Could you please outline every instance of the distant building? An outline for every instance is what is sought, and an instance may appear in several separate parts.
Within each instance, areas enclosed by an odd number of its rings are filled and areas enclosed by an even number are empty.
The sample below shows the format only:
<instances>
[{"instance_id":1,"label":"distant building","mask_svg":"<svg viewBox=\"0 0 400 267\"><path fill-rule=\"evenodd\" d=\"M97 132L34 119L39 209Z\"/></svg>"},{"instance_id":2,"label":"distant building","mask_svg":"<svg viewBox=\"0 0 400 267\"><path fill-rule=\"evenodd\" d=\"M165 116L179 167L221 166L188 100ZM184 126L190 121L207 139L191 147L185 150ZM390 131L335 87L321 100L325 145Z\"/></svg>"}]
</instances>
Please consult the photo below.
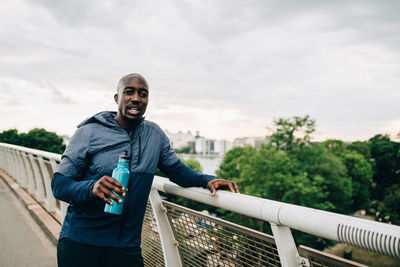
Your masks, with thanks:
<instances>
[{"instance_id":1,"label":"distant building","mask_svg":"<svg viewBox=\"0 0 400 267\"><path fill-rule=\"evenodd\" d=\"M244 147L248 146L258 148L260 148L262 144L265 144L269 141L264 137L244 137L242 138L236 138L233 143L233 146L236 147Z\"/></svg>"},{"instance_id":2,"label":"distant building","mask_svg":"<svg viewBox=\"0 0 400 267\"><path fill-rule=\"evenodd\" d=\"M189 131L185 133L184 134L181 130L177 133L172 133L167 130L165 130L165 131L170 141L172 149L176 149L180 150L189 147L193 152L195 149L195 144L196 140L194 135Z\"/></svg>"},{"instance_id":3,"label":"distant building","mask_svg":"<svg viewBox=\"0 0 400 267\"><path fill-rule=\"evenodd\" d=\"M171 147L176 150L187 150L182 153L193 153L205 155L223 155L227 152L234 147L244 147L248 146L258 148L263 144L267 143L267 139L264 137L250 137L236 138L233 142L225 140L217 140L201 137L199 132L197 131L195 135L194 135L189 131L185 133L181 131L177 133L172 133L167 130L165 131L171 143Z\"/></svg>"},{"instance_id":4,"label":"distant building","mask_svg":"<svg viewBox=\"0 0 400 267\"><path fill-rule=\"evenodd\" d=\"M197 154L214 154L214 148L215 140L208 139L203 137L200 137L196 139L195 146L195 150Z\"/></svg>"},{"instance_id":5,"label":"distant building","mask_svg":"<svg viewBox=\"0 0 400 267\"><path fill-rule=\"evenodd\" d=\"M214 143L214 153L219 155L223 155L228 151L233 148L233 142L225 140L216 140Z\"/></svg>"}]
</instances>

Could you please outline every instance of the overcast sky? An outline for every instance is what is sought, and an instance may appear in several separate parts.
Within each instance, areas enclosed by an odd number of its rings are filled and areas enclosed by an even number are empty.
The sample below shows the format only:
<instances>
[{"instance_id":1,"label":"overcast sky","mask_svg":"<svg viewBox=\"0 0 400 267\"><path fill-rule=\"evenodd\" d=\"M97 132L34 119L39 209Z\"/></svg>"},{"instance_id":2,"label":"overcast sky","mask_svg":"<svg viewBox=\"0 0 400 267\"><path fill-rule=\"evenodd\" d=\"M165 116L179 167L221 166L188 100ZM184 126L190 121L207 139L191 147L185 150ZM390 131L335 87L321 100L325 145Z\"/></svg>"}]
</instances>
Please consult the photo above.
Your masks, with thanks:
<instances>
[{"instance_id":1,"label":"overcast sky","mask_svg":"<svg viewBox=\"0 0 400 267\"><path fill-rule=\"evenodd\" d=\"M379 133L397 134L400 130L400 1L238 1L234 0L174 1L122 1L100 0L93 1L15 0L3 0L0 9L0 130L15 128L24 132L36 127L42 127L60 134L72 135L78 123L101 110L117 110L113 98L118 80L125 74L135 72L143 74L147 78L150 88L150 101L145 117L171 132L199 130L201 135L218 139L248 136L266 136L274 118L309 115L318 122L315 140L334 138L345 140L365 140Z\"/></svg>"}]
</instances>

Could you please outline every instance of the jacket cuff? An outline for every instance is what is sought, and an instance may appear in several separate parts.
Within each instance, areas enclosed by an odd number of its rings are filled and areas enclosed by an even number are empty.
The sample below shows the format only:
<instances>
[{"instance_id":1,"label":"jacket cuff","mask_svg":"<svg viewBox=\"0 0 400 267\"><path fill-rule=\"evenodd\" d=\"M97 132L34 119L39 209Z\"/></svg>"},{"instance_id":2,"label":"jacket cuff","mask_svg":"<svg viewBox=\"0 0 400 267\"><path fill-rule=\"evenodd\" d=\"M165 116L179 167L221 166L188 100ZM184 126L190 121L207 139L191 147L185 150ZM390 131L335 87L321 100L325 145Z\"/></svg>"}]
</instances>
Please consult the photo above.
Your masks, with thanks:
<instances>
[{"instance_id":1,"label":"jacket cuff","mask_svg":"<svg viewBox=\"0 0 400 267\"><path fill-rule=\"evenodd\" d=\"M94 200L93 191L94 184L98 181L96 180L90 180L88 183L88 200L90 201Z\"/></svg>"},{"instance_id":2,"label":"jacket cuff","mask_svg":"<svg viewBox=\"0 0 400 267\"><path fill-rule=\"evenodd\" d=\"M203 188L207 189L208 182L212 180L217 179L215 176L203 174Z\"/></svg>"}]
</instances>

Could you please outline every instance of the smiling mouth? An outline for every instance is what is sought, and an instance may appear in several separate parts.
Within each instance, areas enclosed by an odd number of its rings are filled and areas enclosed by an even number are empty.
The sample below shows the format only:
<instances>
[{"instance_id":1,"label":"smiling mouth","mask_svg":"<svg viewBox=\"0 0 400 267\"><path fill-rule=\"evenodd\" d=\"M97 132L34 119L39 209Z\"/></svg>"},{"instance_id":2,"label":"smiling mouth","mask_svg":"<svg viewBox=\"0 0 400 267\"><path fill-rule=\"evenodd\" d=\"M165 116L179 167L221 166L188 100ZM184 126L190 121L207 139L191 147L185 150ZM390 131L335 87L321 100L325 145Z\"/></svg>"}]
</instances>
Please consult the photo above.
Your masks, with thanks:
<instances>
[{"instance_id":1,"label":"smiling mouth","mask_svg":"<svg viewBox=\"0 0 400 267\"><path fill-rule=\"evenodd\" d=\"M127 109L127 113L128 113L132 115L139 115L141 113L141 109L137 107L128 107Z\"/></svg>"}]
</instances>

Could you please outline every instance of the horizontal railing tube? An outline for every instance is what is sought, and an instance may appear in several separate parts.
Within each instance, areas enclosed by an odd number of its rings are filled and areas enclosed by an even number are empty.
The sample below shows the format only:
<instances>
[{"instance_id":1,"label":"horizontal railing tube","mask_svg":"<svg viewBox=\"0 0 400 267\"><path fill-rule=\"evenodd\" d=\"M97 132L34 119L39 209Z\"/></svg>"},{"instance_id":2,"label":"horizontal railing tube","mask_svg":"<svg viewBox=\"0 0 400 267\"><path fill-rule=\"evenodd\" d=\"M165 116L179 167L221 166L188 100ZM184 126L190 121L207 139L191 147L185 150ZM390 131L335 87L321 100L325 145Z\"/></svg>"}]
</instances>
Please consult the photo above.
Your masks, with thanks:
<instances>
[{"instance_id":1,"label":"horizontal railing tube","mask_svg":"<svg viewBox=\"0 0 400 267\"><path fill-rule=\"evenodd\" d=\"M157 190L187 198L213 206L242 214L248 216L280 225L284 225L300 231L328 239L345 243L394 257L400 258L400 227L392 225L335 213L300 206L246 195L235 194L219 190L213 198L208 190L200 188L183 188L162 177L155 177L153 185ZM357 240L364 240L363 244L367 243L367 232L374 233L374 244L361 246Z\"/></svg>"}]
</instances>

